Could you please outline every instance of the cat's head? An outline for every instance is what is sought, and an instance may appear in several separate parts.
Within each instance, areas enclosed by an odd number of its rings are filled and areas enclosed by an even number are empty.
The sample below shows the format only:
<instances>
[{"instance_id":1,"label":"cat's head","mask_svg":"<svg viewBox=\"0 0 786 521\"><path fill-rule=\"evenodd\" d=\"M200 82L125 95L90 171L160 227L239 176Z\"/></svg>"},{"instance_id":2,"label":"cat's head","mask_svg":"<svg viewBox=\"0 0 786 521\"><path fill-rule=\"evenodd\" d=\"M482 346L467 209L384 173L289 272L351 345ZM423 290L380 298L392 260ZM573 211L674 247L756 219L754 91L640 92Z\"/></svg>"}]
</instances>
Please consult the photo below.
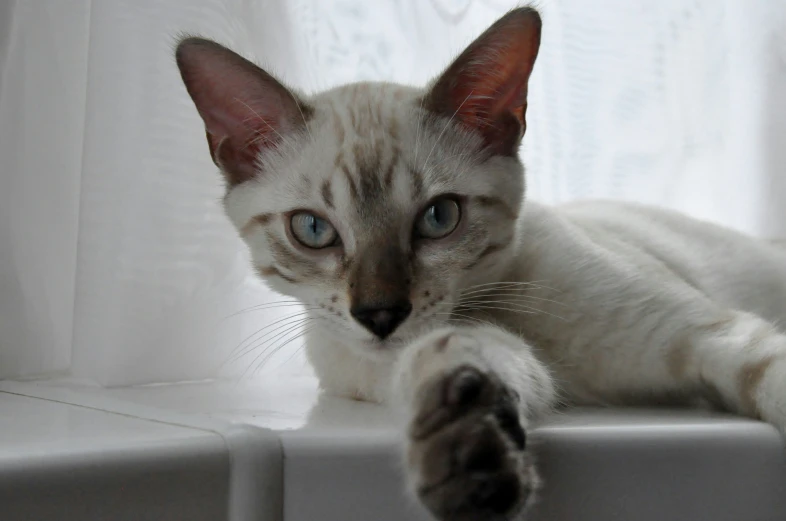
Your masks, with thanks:
<instances>
[{"instance_id":1,"label":"cat's head","mask_svg":"<svg viewBox=\"0 0 786 521\"><path fill-rule=\"evenodd\" d=\"M175 54L185 85L205 123L210 154L227 179L226 212L250 248L256 270L276 291L296 297L318 317L325 331L368 356L386 356L407 337L445 322L463 290L501 276L508 250L514 246L515 229L524 193L524 175L517 151L525 129L527 83L539 48L541 21L535 9L523 8L509 12L480 36L426 89L379 83L350 84L308 97L293 91L250 62L214 42L196 38L182 40Z\"/></svg>"}]
</instances>

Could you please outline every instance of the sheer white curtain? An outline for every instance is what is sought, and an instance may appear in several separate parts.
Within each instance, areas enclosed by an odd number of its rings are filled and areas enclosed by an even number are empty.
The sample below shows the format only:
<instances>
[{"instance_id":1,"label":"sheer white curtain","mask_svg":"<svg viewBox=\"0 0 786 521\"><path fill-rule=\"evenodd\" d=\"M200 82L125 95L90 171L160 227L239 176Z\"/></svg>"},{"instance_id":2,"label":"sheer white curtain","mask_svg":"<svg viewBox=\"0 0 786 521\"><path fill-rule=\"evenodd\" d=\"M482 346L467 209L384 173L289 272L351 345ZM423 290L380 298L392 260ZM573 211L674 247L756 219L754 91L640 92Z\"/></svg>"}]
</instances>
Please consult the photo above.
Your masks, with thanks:
<instances>
[{"instance_id":1,"label":"sheer white curtain","mask_svg":"<svg viewBox=\"0 0 786 521\"><path fill-rule=\"evenodd\" d=\"M0 2L0 378L64 374L108 385L307 372L289 316L294 308L247 308L281 299L256 282L248 269L246 252L220 211L220 181L209 159L200 122L179 81L171 50L176 33L191 32L213 37L256 59L288 82L310 91L361 78L417 83L427 80L490 22L517 2L504 0L45 0ZM542 51L532 82L524 154L529 169L529 197L553 203L581 197L614 197L664 205L760 235L786 236L786 73L786 0L554 0L540 3L546 19ZM236 347L256 347L241 358L222 366ZM277 321L266 334L243 343L250 333Z\"/></svg>"}]
</instances>

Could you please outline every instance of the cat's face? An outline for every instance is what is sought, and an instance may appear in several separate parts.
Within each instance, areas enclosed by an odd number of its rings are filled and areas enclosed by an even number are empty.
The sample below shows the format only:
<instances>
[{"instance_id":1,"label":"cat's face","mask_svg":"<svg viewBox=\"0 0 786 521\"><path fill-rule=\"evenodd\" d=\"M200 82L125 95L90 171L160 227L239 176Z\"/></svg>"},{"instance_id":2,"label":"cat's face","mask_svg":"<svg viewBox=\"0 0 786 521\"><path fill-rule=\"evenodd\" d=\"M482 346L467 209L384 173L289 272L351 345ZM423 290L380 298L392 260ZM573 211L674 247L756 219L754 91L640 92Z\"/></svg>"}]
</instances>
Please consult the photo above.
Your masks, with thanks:
<instances>
[{"instance_id":1,"label":"cat's face","mask_svg":"<svg viewBox=\"0 0 786 521\"><path fill-rule=\"evenodd\" d=\"M484 155L480 141L444 119L432 119L419 108L419 92L401 87L365 84L343 87L308 100L313 110L306 128L261 161L265 174L231 188L226 198L226 210L248 244L258 271L275 289L296 297L322 317L320 325L371 352L383 350L412 334L447 319L460 290L495 268L511 243L522 194L522 169L516 157Z\"/></svg>"},{"instance_id":2,"label":"cat's face","mask_svg":"<svg viewBox=\"0 0 786 521\"><path fill-rule=\"evenodd\" d=\"M367 356L386 357L410 337L447 321L464 289L499 276L511 247L524 189L523 170L516 153L524 128L526 82L535 59L540 25L537 15L500 20L465 51L430 88L421 90L390 84L350 84L311 97L297 96L260 69L218 45L204 40L185 40L178 48L178 62L190 93L206 123L211 154L228 179L225 209L250 249L256 270L276 290L300 299L315 318L305 327L317 327Z\"/></svg>"}]
</instances>

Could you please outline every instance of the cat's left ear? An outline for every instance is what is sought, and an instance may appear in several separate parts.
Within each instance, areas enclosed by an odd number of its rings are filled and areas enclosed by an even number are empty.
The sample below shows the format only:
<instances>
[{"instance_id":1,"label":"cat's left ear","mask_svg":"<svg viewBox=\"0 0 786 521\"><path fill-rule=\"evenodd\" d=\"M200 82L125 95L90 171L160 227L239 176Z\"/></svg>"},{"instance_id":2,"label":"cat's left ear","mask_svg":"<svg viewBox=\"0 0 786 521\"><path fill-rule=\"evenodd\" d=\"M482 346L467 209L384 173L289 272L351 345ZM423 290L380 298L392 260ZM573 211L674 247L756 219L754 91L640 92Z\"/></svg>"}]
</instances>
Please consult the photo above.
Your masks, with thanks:
<instances>
[{"instance_id":1,"label":"cat's left ear","mask_svg":"<svg viewBox=\"0 0 786 521\"><path fill-rule=\"evenodd\" d=\"M512 10L492 25L463 51L434 83L424 99L424 106L432 111L449 118L453 118L467 128L478 133L483 137L485 147L492 153L502 155L516 155L522 137L526 128L527 87L539 49L541 33L541 18L534 8L525 7Z\"/></svg>"}]
</instances>

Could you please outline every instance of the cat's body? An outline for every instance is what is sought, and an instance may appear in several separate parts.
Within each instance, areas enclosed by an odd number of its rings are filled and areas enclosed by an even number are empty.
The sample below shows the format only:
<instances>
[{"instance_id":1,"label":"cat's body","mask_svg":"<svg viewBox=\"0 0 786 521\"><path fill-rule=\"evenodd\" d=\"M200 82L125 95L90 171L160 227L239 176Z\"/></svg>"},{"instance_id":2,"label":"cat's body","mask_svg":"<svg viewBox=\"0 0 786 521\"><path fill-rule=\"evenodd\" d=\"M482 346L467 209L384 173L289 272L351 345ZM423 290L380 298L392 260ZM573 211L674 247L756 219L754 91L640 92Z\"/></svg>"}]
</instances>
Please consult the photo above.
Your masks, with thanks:
<instances>
[{"instance_id":1,"label":"cat's body","mask_svg":"<svg viewBox=\"0 0 786 521\"><path fill-rule=\"evenodd\" d=\"M463 312L481 320L491 321L519 334L530 343L538 359L547 365L556 380L562 402L576 404L679 404L716 398L695 391L712 382L701 381L698 374L688 374L692 362L685 351L683 334L691 334L694 327L723 323L734 310L752 313L776 325L786 320L786 248L666 210L619 202L593 201L548 207L529 201L521 215L513 251L502 264L502 273L483 282L474 295L479 310ZM374 401L387 401L393 361L362 358L342 340L318 331L307 336L306 350L324 385L337 394ZM650 362L634 362L642 357ZM715 393L710 387L701 391Z\"/></svg>"},{"instance_id":2,"label":"cat's body","mask_svg":"<svg viewBox=\"0 0 786 521\"><path fill-rule=\"evenodd\" d=\"M527 82L539 47L540 21L534 9L514 9L484 33L427 89L366 83L343 86L308 98L293 93L256 66L210 41L186 38L176 53L183 79L205 122L211 155L228 180L225 210L250 248L255 268L273 287L305 304L307 353L326 391L352 398L392 403L408 418L406 467L417 495L439 519L510 519L522 513L539 481L527 450L525 430L533 419L560 404L707 403L786 427L786 338L775 326L786 318L786 249L664 210L611 202L576 203L552 208L524 201L524 174L517 153L525 124Z\"/></svg>"}]
</instances>

